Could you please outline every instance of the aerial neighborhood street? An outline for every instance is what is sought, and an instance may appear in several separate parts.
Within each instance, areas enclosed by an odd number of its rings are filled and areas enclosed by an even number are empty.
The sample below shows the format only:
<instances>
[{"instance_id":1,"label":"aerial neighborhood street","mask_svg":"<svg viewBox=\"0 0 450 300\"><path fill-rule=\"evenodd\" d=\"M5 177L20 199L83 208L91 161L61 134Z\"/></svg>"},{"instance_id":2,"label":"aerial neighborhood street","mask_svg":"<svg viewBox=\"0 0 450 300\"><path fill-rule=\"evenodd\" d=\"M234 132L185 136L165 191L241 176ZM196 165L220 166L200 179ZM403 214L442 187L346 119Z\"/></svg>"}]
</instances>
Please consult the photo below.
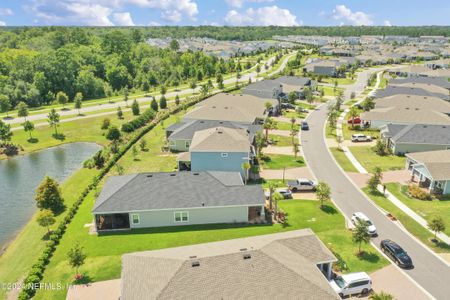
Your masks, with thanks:
<instances>
[{"instance_id":1,"label":"aerial neighborhood street","mask_svg":"<svg viewBox=\"0 0 450 300\"><path fill-rule=\"evenodd\" d=\"M216 10L198 16L203 1L118 1L114 5L96 1L42 1L20 0L21 6L0 3L0 48L0 300L48 299L86 300L197 299L450 299L450 28L446 26L421 26L435 23L402 20L411 26L392 26L382 10L361 4L362 9L375 10L374 15L352 10L344 4L304 4L318 15L306 26L280 1L225 1L215 9L229 12L213 21ZM146 13L156 21L137 26L131 17L143 18ZM89 23L78 11L91 11ZM440 2L443 10L450 13L450 5ZM415 16L417 8L407 8L408 13ZM299 4L286 4L294 12Z\"/></svg>"}]
</instances>

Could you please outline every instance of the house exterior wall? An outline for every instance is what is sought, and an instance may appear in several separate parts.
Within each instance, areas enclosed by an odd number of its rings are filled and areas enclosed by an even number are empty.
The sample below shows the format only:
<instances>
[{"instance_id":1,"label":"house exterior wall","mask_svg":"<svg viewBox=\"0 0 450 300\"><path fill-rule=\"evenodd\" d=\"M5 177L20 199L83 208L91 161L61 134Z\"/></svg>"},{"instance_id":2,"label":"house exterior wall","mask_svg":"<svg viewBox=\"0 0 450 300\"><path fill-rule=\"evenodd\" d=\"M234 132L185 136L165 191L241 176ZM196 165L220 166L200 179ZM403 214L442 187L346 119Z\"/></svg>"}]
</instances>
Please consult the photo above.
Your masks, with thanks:
<instances>
[{"instance_id":1,"label":"house exterior wall","mask_svg":"<svg viewBox=\"0 0 450 300\"><path fill-rule=\"evenodd\" d=\"M217 207L213 208L209 207L204 208L190 209L159 210L151 211L133 212L129 213L130 219L130 228L141 228L156 227L185 225L202 224L225 223L248 223L248 206L238 206L236 207ZM188 212L188 222L175 222L175 212ZM139 224L133 224L132 219L133 214L139 214Z\"/></svg>"},{"instance_id":2,"label":"house exterior wall","mask_svg":"<svg viewBox=\"0 0 450 300\"><path fill-rule=\"evenodd\" d=\"M170 139L169 137L169 146L171 151L175 151L186 152L189 150L189 145L190 147L191 140L182 140ZM189 142L188 146L187 144L186 146L186 142Z\"/></svg>"},{"instance_id":3,"label":"house exterior wall","mask_svg":"<svg viewBox=\"0 0 450 300\"><path fill-rule=\"evenodd\" d=\"M314 66L313 71L315 74L331 76L334 76L336 72L336 68L335 67L323 66Z\"/></svg>"},{"instance_id":4,"label":"house exterior wall","mask_svg":"<svg viewBox=\"0 0 450 300\"><path fill-rule=\"evenodd\" d=\"M450 194L450 180L447 180L445 183L443 191L443 194L446 195Z\"/></svg>"},{"instance_id":5,"label":"house exterior wall","mask_svg":"<svg viewBox=\"0 0 450 300\"><path fill-rule=\"evenodd\" d=\"M241 166L245 162L249 162L249 152L191 152L191 171L197 172L198 171L223 171L240 172L242 177L245 178L245 173ZM227 153L227 157L222 157L222 153Z\"/></svg>"},{"instance_id":6,"label":"house exterior wall","mask_svg":"<svg viewBox=\"0 0 450 300\"><path fill-rule=\"evenodd\" d=\"M395 154L402 154L407 153L422 152L440 150L445 150L450 147L450 145L442 145L422 144L394 144L393 143L392 148Z\"/></svg>"}]
</instances>

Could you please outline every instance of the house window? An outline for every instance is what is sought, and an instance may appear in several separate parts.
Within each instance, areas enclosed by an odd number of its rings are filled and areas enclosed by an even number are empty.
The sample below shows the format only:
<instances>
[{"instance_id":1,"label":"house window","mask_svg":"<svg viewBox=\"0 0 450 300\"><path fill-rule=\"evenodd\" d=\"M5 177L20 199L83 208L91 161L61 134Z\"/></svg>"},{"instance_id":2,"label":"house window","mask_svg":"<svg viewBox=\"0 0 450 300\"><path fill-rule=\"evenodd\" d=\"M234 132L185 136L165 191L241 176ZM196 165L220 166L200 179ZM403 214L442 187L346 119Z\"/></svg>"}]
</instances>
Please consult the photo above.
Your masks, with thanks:
<instances>
[{"instance_id":1,"label":"house window","mask_svg":"<svg viewBox=\"0 0 450 300\"><path fill-rule=\"evenodd\" d=\"M188 212L175 212L174 215L174 221L177 222L187 222L189 221L189 217Z\"/></svg>"},{"instance_id":2,"label":"house window","mask_svg":"<svg viewBox=\"0 0 450 300\"><path fill-rule=\"evenodd\" d=\"M228 153L221 153L221 157L224 158L228 157Z\"/></svg>"},{"instance_id":3,"label":"house window","mask_svg":"<svg viewBox=\"0 0 450 300\"><path fill-rule=\"evenodd\" d=\"M190 144L190 142L189 141L185 141L185 147L188 148L189 148Z\"/></svg>"},{"instance_id":4,"label":"house window","mask_svg":"<svg viewBox=\"0 0 450 300\"><path fill-rule=\"evenodd\" d=\"M132 214L132 223L133 225L137 225L140 224L140 218L139 214Z\"/></svg>"}]
</instances>

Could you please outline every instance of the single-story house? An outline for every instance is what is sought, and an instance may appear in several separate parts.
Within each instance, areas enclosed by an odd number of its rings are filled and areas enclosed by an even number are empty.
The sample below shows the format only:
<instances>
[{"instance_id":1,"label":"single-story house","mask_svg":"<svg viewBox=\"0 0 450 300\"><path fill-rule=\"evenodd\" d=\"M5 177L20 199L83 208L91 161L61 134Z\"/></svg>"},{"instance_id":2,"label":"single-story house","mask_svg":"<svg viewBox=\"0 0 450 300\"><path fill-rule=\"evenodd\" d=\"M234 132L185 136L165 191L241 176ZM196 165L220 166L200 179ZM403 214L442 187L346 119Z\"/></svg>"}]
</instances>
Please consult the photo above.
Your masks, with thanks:
<instances>
[{"instance_id":1,"label":"single-story house","mask_svg":"<svg viewBox=\"0 0 450 300\"><path fill-rule=\"evenodd\" d=\"M242 92L245 95L249 95L261 98L268 99L280 99L283 93L283 87L278 81L274 80L263 80L261 81L257 81L250 84L243 89Z\"/></svg>"},{"instance_id":2,"label":"single-story house","mask_svg":"<svg viewBox=\"0 0 450 300\"><path fill-rule=\"evenodd\" d=\"M432 85L447 89L447 93L449 93L450 91L450 83L446 78L436 77L414 77L410 78L400 78L390 79L389 81L389 85L404 86L412 87L428 85Z\"/></svg>"},{"instance_id":3,"label":"single-story house","mask_svg":"<svg viewBox=\"0 0 450 300\"><path fill-rule=\"evenodd\" d=\"M249 135L249 141L253 144L256 133L262 130L262 125L242 124L234 122L227 121L207 120L194 120L187 122L179 122L172 125L166 128L166 136L169 142L169 147L171 151L188 151L194 135L198 131L213 128L221 127L239 129L243 129L247 131Z\"/></svg>"},{"instance_id":4,"label":"single-story house","mask_svg":"<svg viewBox=\"0 0 450 300\"><path fill-rule=\"evenodd\" d=\"M388 70L389 74L394 74L398 76L405 77L450 77L450 70L448 69L436 69L434 70L427 67L423 65L411 65L401 68L397 68Z\"/></svg>"},{"instance_id":5,"label":"single-story house","mask_svg":"<svg viewBox=\"0 0 450 300\"><path fill-rule=\"evenodd\" d=\"M306 88L310 88L312 92L315 88L317 83L309 78L305 77L295 76L283 76L276 79L274 80L281 84L283 89L283 94L282 98L287 98L289 93L294 92L296 93L299 99L303 99L305 97L304 92L305 87Z\"/></svg>"},{"instance_id":6,"label":"single-story house","mask_svg":"<svg viewBox=\"0 0 450 300\"><path fill-rule=\"evenodd\" d=\"M450 101L450 96L447 90L441 87L433 85L428 85L418 84L417 86L397 85L388 85L385 89L376 91L374 95L378 98L390 97L391 96L401 94L417 96L423 96L440 98L447 101Z\"/></svg>"},{"instance_id":7,"label":"single-story house","mask_svg":"<svg viewBox=\"0 0 450 300\"><path fill-rule=\"evenodd\" d=\"M307 64L305 68L307 72L310 72L319 75L329 76L334 77L338 75L338 70L341 65L347 65L347 64L338 60L316 60Z\"/></svg>"},{"instance_id":8,"label":"single-story house","mask_svg":"<svg viewBox=\"0 0 450 300\"><path fill-rule=\"evenodd\" d=\"M110 177L106 182L100 194L96 200L92 212L94 217L97 232L113 230L199 224L222 223L243 223L263 221L265 199L263 190L260 185L244 185L241 175L237 172L209 172L169 172L143 173Z\"/></svg>"},{"instance_id":9,"label":"single-story house","mask_svg":"<svg viewBox=\"0 0 450 300\"><path fill-rule=\"evenodd\" d=\"M420 152L406 154L407 160L407 167L412 173L412 180L418 182L419 186L427 188L431 193L442 194L450 194L450 150L440 150L436 151Z\"/></svg>"},{"instance_id":10,"label":"single-story house","mask_svg":"<svg viewBox=\"0 0 450 300\"><path fill-rule=\"evenodd\" d=\"M395 154L403 154L408 153L450 149L450 125L417 124L404 125L394 124L389 124L382 126L380 132L382 137Z\"/></svg>"},{"instance_id":11,"label":"single-story house","mask_svg":"<svg viewBox=\"0 0 450 300\"><path fill-rule=\"evenodd\" d=\"M195 132L190 145L188 154L182 153L177 157L179 170L204 171L223 171L240 172L243 178L247 176L246 171L242 168L242 164L246 162L251 164L255 155L255 151L250 139L249 133L245 129L237 128L215 127Z\"/></svg>"},{"instance_id":12,"label":"single-story house","mask_svg":"<svg viewBox=\"0 0 450 300\"><path fill-rule=\"evenodd\" d=\"M310 229L299 230L186 246L126 254L122 256L121 289L120 300L161 299L198 299L202 300L219 299L340 299L329 283L332 271L332 264L338 260Z\"/></svg>"},{"instance_id":13,"label":"single-story house","mask_svg":"<svg viewBox=\"0 0 450 300\"><path fill-rule=\"evenodd\" d=\"M195 120L208 120L229 121L244 124L261 124L273 109L278 110L278 100L274 99L263 99L255 96L238 94L219 93L210 97L199 103L191 110L187 112L183 119L184 123ZM265 107L267 102L272 103L272 108L268 109Z\"/></svg>"},{"instance_id":14,"label":"single-story house","mask_svg":"<svg viewBox=\"0 0 450 300\"><path fill-rule=\"evenodd\" d=\"M450 103L441 99L434 97L407 95L401 94L388 97L375 99L375 108L367 112L361 113L361 119L365 122L369 123L372 128L379 128L384 125L389 124L427 124L450 125Z\"/></svg>"}]
</instances>

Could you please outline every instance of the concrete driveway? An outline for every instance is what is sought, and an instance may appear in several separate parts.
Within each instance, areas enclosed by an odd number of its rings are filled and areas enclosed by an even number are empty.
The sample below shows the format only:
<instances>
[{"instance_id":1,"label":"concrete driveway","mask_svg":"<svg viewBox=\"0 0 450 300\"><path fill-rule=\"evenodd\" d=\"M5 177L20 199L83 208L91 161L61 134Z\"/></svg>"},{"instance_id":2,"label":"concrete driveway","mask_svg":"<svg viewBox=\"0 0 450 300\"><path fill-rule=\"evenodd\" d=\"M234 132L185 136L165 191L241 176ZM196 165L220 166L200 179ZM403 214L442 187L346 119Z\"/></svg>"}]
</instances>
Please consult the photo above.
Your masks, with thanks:
<instances>
[{"instance_id":1,"label":"concrete driveway","mask_svg":"<svg viewBox=\"0 0 450 300\"><path fill-rule=\"evenodd\" d=\"M263 149L263 153L266 154L273 154L290 155L294 155L293 148L292 146L282 146L284 147L276 146L269 145Z\"/></svg>"},{"instance_id":2,"label":"concrete driveway","mask_svg":"<svg viewBox=\"0 0 450 300\"><path fill-rule=\"evenodd\" d=\"M120 279L116 279L112 280L97 282L87 285L76 285L69 289L65 300L118 300L120 296Z\"/></svg>"},{"instance_id":3,"label":"concrete driveway","mask_svg":"<svg viewBox=\"0 0 450 300\"><path fill-rule=\"evenodd\" d=\"M287 179L305 178L309 179L313 179L313 177L311 173L308 168L309 167L300 167L298 168L291 168L284 170L271 170L267 169L260 172L260 176L265 179L282 179L283 177L283 171L284 173L284 178Z\"/></svg>"},{"instance_id":4,"label":"concrete driveway","mask_svg":"<svg viewBox=\"0 0 450 300\"><path fill-rule=\"evenodd\" d=\"M411 177L410 172L406 170L397 170L393 171L389 171L383 172L383 176L382 181L384 183L399 183L403 185L407 185ZM365 187L367 184L367 182L371 176L371 174L367 174L352 172L347 172L347 173L355 184L359 187Z\"/></svg>"}]
</instances>

